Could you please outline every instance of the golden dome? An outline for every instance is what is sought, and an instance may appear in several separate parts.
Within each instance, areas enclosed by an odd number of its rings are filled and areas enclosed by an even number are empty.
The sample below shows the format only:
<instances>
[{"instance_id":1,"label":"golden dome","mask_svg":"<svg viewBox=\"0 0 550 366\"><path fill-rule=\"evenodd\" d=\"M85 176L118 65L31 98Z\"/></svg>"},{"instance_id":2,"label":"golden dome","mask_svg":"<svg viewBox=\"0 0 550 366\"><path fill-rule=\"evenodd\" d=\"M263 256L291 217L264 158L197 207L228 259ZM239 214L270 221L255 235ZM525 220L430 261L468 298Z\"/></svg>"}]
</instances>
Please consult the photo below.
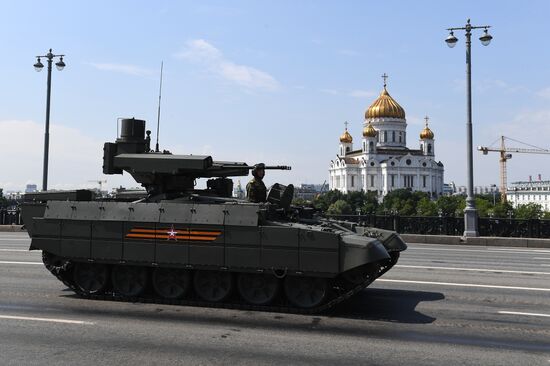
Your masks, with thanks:
<instances>
[{"instance_id":1,"label":"golden dome","mask_svg":"<svg viewBox=\"0 0 550 366\"><path fill-rule=\"evenodd\" d=\"M387 91L385 85L384 88L380 95L370 106L365 113L365 119L376 118L384 118L384 117L405 119L405 112L403 108L393 99Z\"/></svg>"},{"instance_id":2,"label":"golden dome","mask_svg":"<svg viewBox=\"0 0 550 366\"><path fill-rule=\"evenodd\" d=\"M420 139L434 139L434 134L432 130L428 127L428 118L426 115L425 120L425 126L423 130L421 131L420 135Z\"/></svg>"},{"instance_id":3,"label":"golden dome","mask_svg":"<svg viewBox=\"0 0 550 366\"><path fill-rule=\"evenodd\" d=\"M376 129L374 129L374 128L370 122L369 122L367 126L363 129L363 136L366 137L376 137L377 133Z\"/></svg>"},{"instance_id":4,"label":"golden dome","mask_svg":"<svg viewBox=\"0 0 550 366\"><path fill-rule=\"evenodd\" d=\"M344 132L340 137L340 142L345 143L352 143L353 139L351 135L346 128Z\"/></svg>"}]
</instances>

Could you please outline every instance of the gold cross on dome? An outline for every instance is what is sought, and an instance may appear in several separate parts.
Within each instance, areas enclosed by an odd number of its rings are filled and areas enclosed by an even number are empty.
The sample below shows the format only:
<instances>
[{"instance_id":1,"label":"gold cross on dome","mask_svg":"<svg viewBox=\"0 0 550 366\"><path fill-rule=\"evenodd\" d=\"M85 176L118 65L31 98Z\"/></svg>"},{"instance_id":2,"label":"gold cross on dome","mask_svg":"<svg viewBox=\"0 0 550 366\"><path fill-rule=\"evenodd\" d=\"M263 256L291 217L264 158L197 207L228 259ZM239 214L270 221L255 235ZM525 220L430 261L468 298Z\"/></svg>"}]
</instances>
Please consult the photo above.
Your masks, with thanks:
<instances>
[{"instance_id":1,"label":"gold cross on dome","mask_svg":"<svg viewBox=\"0 0 550 366\"><path fill-rule=\"evenodd\" d=\"M386 82L388 77L389 77L385 72L381 77L383 78L384 82L384 88L385 88L387 84Z\"/></svg>"},{"instance_id":2,"label":"gold cross on dome","mask_svg":"<svg viewBox=\"0 0 550 366\"><path fill-rule=\"evenodd\" d=\"M424 117L425 123L425 125L428 126L429 117L427 115Z\"/></svg>"},{"instance_id":3,"label":"gold cross on dome","mask_svg":"<svg viewBox=\"0 0 550 366\"><path fill-rule=\"evenodd\" d=\"M346 131L348 127L348 122L346 121L344 123Z\"/></svg>"}]
</instances>

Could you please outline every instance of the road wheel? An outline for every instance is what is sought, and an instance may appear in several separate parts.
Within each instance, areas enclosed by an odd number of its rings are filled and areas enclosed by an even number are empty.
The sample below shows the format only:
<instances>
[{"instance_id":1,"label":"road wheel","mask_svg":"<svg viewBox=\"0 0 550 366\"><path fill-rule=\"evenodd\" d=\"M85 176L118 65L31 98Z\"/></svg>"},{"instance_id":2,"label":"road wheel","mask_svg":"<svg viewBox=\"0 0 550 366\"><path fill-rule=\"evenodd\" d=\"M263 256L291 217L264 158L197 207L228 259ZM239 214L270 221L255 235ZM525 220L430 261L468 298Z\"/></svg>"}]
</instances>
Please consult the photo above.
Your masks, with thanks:
<instances>
[{"instance_id":1,"label":"road wheel","mask_svg":"<svg viewBox=\"0 0 550 366\"><path fill-rule=\"evenodd\" d=\"M117 265L113 267L112 274L112 282L114 291L119 294L128 297L136 297L144 293L147 288L148 282L148 272L146 267Z\"/></svg>"},{"instance_id":2,"label":"road wheel","mask_svg":"<svg viewBox=\"0 0 550 366\"><path fill-rule=\"evenodd\" d=\"M152 278L152 283L156 293L163 298L168 299L178 299L184 297L190 288L191 280L191 275L187 270L168 268L156 268L153 273Z\"/></svg>"},{"instance_id":3,"label":"road wheel","mask_svg":"<svg viewBox=\"0 0 550 366\"><path fill-rule=\"evenodd\" d=\"M86 294L90 295L103 293L108 284L109 275L109 271L107 266L103 264L85 263L75 263L73 271L73 278L76 288Z\"/></svg>"},{"instance_id":4,"label":"road wheel","mask_svg":"<svg viewBox=\"0 0 550 366\"><path fill-rule=\"evenodd\" d=\"M228 272L200 270L194 274L194 289L198 296L204 300L211 302L220 302L227 298L231 293L233 289L233 281L232 274Z\"/></svg>"},{"instance_id":5,"label":"road wheel","mask_svg":"<svg viewBox=\"0 0 550 366\"><path fill-rule=\"evenodd\" d=\"M280 285L279 281L275 276L268 274L257 274L241 273L238 278L237 285L239 293L246 302L256 305L263 305L271 303L278 293Z\"/></svg>"},{"instance_id":6,"label":"road wheel","mask_svg":"<svg viewBox=\"0 0 550 366\"><path fill-rule=\"evenodd\" d=\"M323 278L307 277L299 277L287 276L285 280L284 287L287 299L295 306L302 308L311 308L321 305L328 295L328 285L327 280Z\"/></svg>"}]
</instances>

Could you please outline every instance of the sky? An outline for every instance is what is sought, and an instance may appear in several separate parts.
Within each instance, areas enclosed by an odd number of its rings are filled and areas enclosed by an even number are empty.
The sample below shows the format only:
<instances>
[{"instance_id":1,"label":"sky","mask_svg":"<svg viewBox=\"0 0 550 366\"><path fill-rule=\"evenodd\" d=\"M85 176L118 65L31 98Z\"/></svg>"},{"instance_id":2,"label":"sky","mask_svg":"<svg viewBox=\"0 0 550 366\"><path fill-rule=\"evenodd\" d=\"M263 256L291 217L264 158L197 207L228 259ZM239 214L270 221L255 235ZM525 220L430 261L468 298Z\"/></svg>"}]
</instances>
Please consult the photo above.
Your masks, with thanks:
<instances>
[{"instance_id":1,"label":"sky","mask_svg":"<svg viewBox=\"0 0 550 366\"><path fill-rule=\"evenodd\" d=\"M138 185L128 176L102 175L102 143L116 139L118 117L134 117L147 120L147 128L156 131L160 63L164 62L160 140L160 147L179 154L211 154L215 160L291 165L292 171L269 171L265 183L322 183L328 179L329 161L335 157L346 120L355 144L359 147L365 111L381 91L383 73L389 74L388 91L406 111L409 148L417 148L424 116L428 115L435 138L435 157L445 165L445 182L466 185L466 89L464 32L455 32L460 42L451 50L445 45L446 28L464 26L469 17L474 25L491 25L492 43L484 48L477 39L483 31L474 32L472 47L472 71L474 146L491 144L502 135L546 149L550 144L550 50L546 45L550 2L546 1L308 1L63 1L49 2L0 0L0 42L3 54L0 60L0 185L5 191L22 190L28 182L41 187L47 71L36 73L31 65L51 47L55 54L65 54L66 69L52 72L49 188L62 189L97 187L97 180L107 180L106 187ZM514 154L508 165L508 182L528 179L529 175L550 179L550 155ZM499 184L498 153L486 155L474 151L474 185ZM522 147L520 143L510 142L510 147Z\"/></svg>"}]
</instances>

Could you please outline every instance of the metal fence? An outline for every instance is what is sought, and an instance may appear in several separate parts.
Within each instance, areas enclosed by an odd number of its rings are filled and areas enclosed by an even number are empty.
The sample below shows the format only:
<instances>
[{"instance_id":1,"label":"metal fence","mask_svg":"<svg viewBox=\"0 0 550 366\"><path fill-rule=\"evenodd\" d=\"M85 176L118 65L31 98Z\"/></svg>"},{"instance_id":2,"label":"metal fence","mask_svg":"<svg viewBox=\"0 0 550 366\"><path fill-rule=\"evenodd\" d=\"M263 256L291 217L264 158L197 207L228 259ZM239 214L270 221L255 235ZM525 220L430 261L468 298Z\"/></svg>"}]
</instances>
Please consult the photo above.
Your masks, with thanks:
<instances>
[{"instance_id":1,"label":"metal fence","mask_svg":"<svg viewBox=\"0 0 550 366\"><path fill-rule=\"evenodd\" d=\"M0 208L0 225L21 225L22 223L21 217L20 210L17 206L16 208Z\"/></svg>"},{"instance_id":2,"label":"metal fence","mask_svg":"<svg viewBox=\"0 0 550 366\"><path fill-rule=\"evenodd\" d=\"M338 220L343 220L362 223L369 226L396 231L403 234L444 235L449 235L458 236L463 234L464 230L464 217L412 216L382 215L372 215L327 215L327 217ZM550 238L550 220L530 219L488 218L479 218L478 221L479 236L511 237L546 238Z\"/></svg>"}]
</instances>

